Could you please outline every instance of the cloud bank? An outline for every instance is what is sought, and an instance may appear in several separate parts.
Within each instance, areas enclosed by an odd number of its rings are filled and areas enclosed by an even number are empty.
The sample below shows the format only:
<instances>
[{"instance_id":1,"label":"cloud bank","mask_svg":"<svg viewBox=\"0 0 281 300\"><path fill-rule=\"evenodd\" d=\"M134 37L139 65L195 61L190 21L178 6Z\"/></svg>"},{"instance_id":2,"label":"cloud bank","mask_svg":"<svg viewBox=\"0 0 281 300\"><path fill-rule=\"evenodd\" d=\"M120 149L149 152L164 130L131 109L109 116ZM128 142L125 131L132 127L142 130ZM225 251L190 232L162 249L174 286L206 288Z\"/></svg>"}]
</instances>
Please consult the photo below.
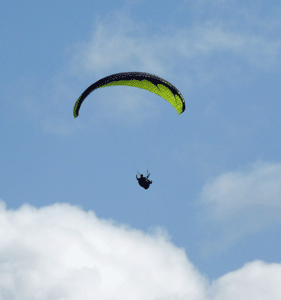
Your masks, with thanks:
<instances>
[{"instance_id":1,"label":"cloud bank","mask_svg":"<svg viewBox=\"0 0 281 300\"><path fill-rule=\"evenodd\" d=\"M65 204L57 204L39 209L26 205L15 211L7 210L2 202L0 213L0 299L19 299L23 300L44 299L124 299L187 299L204 299L204 279L188 260L183 250L176 247L169 242L161 235L151 236L140 231L117 225L112 222L98 219L93 212L85 212L78 208Z\"/></svg>"},{"instance_id":2,"label":"cloud bank","mask_svg":"<svg viewBox=\"0 0 281 300\"><path fill-rule=\"evenodd\" d=\"M109 221L100 219L92 212L86 212L79 208L65 204L57 204L39 209L26 205L16 210L7 210L5 204L1 201L0 217L0 299L43 300L65 299L106 300L112 299L183 300L224 300L239 299L244 300L277 299L281 298L281 289L279 284L281 273L281 266L277 264L269 264L259 261L249 263L239 270L229 273L210 284L196 269L188 259L183 249L177 247L167 240L165 236L159 231L152 235Z\"/></svg>"}]
</instances>

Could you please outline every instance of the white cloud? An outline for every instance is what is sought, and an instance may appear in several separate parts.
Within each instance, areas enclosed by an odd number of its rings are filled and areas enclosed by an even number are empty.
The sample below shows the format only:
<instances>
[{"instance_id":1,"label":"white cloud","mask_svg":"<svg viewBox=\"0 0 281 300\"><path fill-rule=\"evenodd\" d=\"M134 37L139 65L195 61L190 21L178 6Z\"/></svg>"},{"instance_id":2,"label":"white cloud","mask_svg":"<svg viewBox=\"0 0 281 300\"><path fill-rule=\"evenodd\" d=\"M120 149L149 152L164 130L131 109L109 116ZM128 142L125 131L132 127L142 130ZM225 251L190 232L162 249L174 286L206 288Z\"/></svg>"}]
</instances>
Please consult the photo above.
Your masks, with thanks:
<instances>
[{"instance_id":1,"label":"white cloud","mask_svg":"<svg viewBox=\"0 0 281 300\"><path fill-rule=\"evenodd\" d=\"M196 26L191 29L184 29L174 36L174 40L169 43L175 46L175 51L182 55L187 59L198 59L203 60L211 59L210 55L216 54L219 55L235 55L243 59L250 64L260 68L266 68L274 67L274 64L280 62L281 46L280 40L271 40L260 34L255 34L248 32L243 32L239 30L228 29L221 25L211 24Z\"/></svg>"},{"instance_id":2,"label":"white cloud","mask_svg":"<svg viewBox=\"0 0 281 300\"><path fill-rule=\"evenodd\" d=\"M203 220L212 224L212 227L215 231L218 238L217 243L213 240L209 245L205 247L206 252L216 249L216 251L224 249L228 247L243 236L267 229L271 226L280 225L281 215L281 164L258 162L242 171L235 171L222 174L205 185L202 192L199 203L203 208L202 212Z\"/></svg>"},{"instance_id":3,"label":"white cloud","mask_svg":"<svg viewBox=\"0 0 281 300\"><path fill-rule=\"evenodd\" d=\"M246 170L230 172L223 174L216 178L211 182L205 185L201 197L201 201L205 204L213 207L212 212L214 213L214 217L220 220L235 218L240 215L242 211L250 216L253 209L256 214L259 209L259 215L264 215L264 219L272 220L272 215L268 213L278 210L280 218L281 210L281 164L258 162ZM255 221L259 223L260 219Z\"/></svg>"},{"instance_id":4,"label":"white cloud","mask_svg":"<svg viewBox=\"0 0 281 300\"><path fill-rule=\"evenodd\" d=\"M267 264L261 261L254 261L254 262L246 264L243 268L225 275L213 283L211 290L211 299L216 300L267 300L274 300L281 299L280 279L281 277L281 264Z\"/></svg>"},{"instance_id":5,"label":"white cloud","mask_svg":"<svg viewBox=\"0 0 281 300\"><path fill-rule=\"evenodd\" d=\"M265 34L239 28L233 28L224 22L206 21L199 24L195 23L188 27L180 27L171 29L169 25L165 24L163 32L151 31L149 27L140 21L133 21L125 14L120 13L107 16L105 19L96 22L92 37L87 41L80 44L71 64L72 71L79 76L90 76L97 79L112 73L123 71L143 71L156 74L172 82L179 82L179 90L183 87L187 90L194 85L200 85L225 76L237 71L237 65L245 70L245 66L251 66L255 68L268 69L275 68L280 61L281 43L278 39L270 38ZM111 116L112 114L120 120L127 120L122 117L127 110L131 112L127 115L137 122L142 118L144 109L148 111L143 105L145 97L141 100L133 101L131 96L128 102L123 94L119 99L121 104L112 106L112 102L103 102L102 106L106 104L105 111ZM153 106L148 102L149 111L153 112ZM145 119L153 117L150 113Z\"/></svg>"},{"instance_id":6,"label":"white cloud","mask_svg":"<svg viewBox=\"0 0 281 300\"><path fill-rule=\"evenodd\" d=\"M233 80L232 74L240 74L239 66L243 72L244 79L248 71L247 66L255 67L252 74L256 75L256 68L263 70L271 70L280 65L281 42L274 32L279 31L280 25L277 18L273 18L270 23L260 19L259 27L249 25L243 17L231 17L229 22L221 16L215 19L207 14L205 18L199 22L195 20L188 24L164 24L161 31L152 29L139 18L134 19L122 11L118 13L112 13L96 21L91 37L77 46L74 51L73 58L66 69L59 71L54 84L49 90L54 90L51 98L59 99L56 109L48 96L46 102L46 106L52 105L43 125L45 131L60 134L66 134L73 131L70 121L57 121L62 118L61 113L56 116L56 111L60 111L78 91L83 91L78 88L74 90L73 86L88 87L83 84L77 83L77 77L84 80L88 76L87 84L111 73L123 71L144 71L156 74L176 84L183 94L187 93L193 85L200 85L230 76ZM106 112L103 116L109 115L111 117L114 110L114 116L119 120L126 120L130 118L129 124L140 122L140 120L154 117L154 108L152 102L145 101L145 97L136 97L136 101L132 101L132 97L124 98L127 91L119 98L120 102L114 106L110 101L102 103ZM198 8L193 7L195 15ZM149 113L143 118L144 111ZM126 112L126 118L123 117Z\"/></svg>"},{"instance_id":7,"label":"white cloud","mask_svg":"<svg viewBox=\"0 0 281 300\"><path fill-rule=\"evenodd\" d=\"M1 201L0 212L0 299L43 300L67 299L72 300L88 299L105 300L109 299L188 300L230 300L234 299L249 300L264 300L279 299L281 295L280 281L281 271L281 264L269 264L259 261L248 263L240 269L227 274L209 284L206 280L187 259L185 252L168 241L169 237L165 229L156 229L151 235L140 231L116 224L112 221L98 219L93 212L85 212L79 208L66 204L57 204L39 209L26 205L16 210L7 210Z\"/></svg>"},{"instance_id":8,"label":"white cloud","mask_svg":"<svg viewBox=\"0 0 281 300\"><path fill-rule=\"evenodd\" d=\"M147 29L144 23L140 23L134 22L124 14L120 13L109 16L101 21L97 22L90 41L83 43L79 46L80 50L74 57L73 62L73 69L80 73L81 69L85 72L95 73L100 75L109 70L122 68L122 71L142 71L158 73L163 73L165 69L163 66L162 53L164 51L163 44L159 38L154 39L147 36Z\"/></svg>"},{"instance_id":9,"label":"white cloud","mask_svg":"<svg viewBox=\"0 0 281 300\"><path fill-rule=\"evenodd\" d=\"M273 22L269 29L266 22L262 27L263 20L260 20L259 28L267 28L267 30L255 30L242 19L232 19L232 21L206 19L200 23L194 22L190 27L179 27L171 29L169 25L165 24L166 29L161 32L152 31L144 24L140 22L133 22L126 14L115 14L108 17L104 20L97 22L91 40L80 45L80 49L74 58L74 68L78 73L85 72L94 72L98 75L104 74L112 69L141 70L158 74L164 76L176 70L185 63L190 70L190 63L194 66L213 59L212 55L236 55L255 67L268 69L274 67L276 63L280 63L281 45L280 39L269 34L280 27L279 23ZM245 27L241 26L244 21ZM233 23L238 25L233 27ZM217 67L222 67L219 63Z\"/></svg>"},{"instance_id":10,"label":"white cloud","mask_svg":"<svg viewBox=\"0 0 281 300\"><path fill-rule=\"evenodd\" d=\"M2 202L0 213L0 299L53 299L149 299L205 299L204 292L205 280L188 260L183 250L176 247L166 240L159 230L157 235L150 235L122 226L117 225L112 222L98 219L92 211L87 213L76 207L64 204L59 204L39 209L26 205L17 210L6 210Z\"/></svg>"}]
</instances>

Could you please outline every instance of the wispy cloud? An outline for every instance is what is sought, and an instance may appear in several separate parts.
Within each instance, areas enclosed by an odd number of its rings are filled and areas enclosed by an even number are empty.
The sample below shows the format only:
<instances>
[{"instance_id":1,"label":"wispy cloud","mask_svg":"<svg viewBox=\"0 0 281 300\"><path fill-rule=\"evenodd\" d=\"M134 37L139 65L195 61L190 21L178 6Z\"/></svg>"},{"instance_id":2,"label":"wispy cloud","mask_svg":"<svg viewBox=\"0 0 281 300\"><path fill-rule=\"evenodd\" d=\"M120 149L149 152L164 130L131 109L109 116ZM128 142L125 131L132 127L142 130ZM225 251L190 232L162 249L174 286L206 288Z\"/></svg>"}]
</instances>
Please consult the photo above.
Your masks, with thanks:
<instances>
[{"instance_id":1,"label":"wispy cloud","mask_svg":"<svg viewBox=\"0 0 281 300\"><path fill-rule=\"evenodd\" d=\"M83 83L83 88L103 76L120 71L144 71L156 74L172 82L176 82L187 91L194 86L199 86L207 82L215 82L229 76L233 73L238 78L244 78L250 72L254 77L258 71L276 71L280 65L281 57L280 24L278 16L271 13L271 18L258 18L253 12L255 7L253 3L246 7L232 4L236 1L218 1L214 3L209 1L202 1L194 5L189 6L191 15L200 15L200 18L187 22L164 23L160 32L159 28L152 28L139 17L132 17L132 13L125 13L122 8L118 13L109 11L108 15L96 19L91 36L72 48L73 56L64 68L59 70L53 80L48 81L48 92L42 92L40 101L44 107L43 128L49 132L68 133L72 131L69 121L65 121L62 127L56 119L62 119L62 107L69 104L69 99L76 99L79 95L73 96L74 87ZM132 119L140 121L142 112L138 101L134 101L130 107L130 111L135 115ZM207 4L215 7L220 7L220 14L204 14L204 18L200 13ZM128 108L124 101L123 105L115 106L115 116L122 116L124 112L124 107ZM232 7L240 13L230 14L226 7ZM186 12L185 2L190 4L190 1L182 1L183 12ZM37 86L46 86L45 79L43 84L39 82ZM38 96L30 95L30 99L38 98ZM56 101L57 109L52 108ZM55 111L60 111L57 118Z\"/></svg>"},{"instance_id":2,"label":"wispy cloud","mask_svg":"<svg viewBox=\"0 0 281 300\"><path fill-rule=\"evenodd\" d=\"M230 245L235 241L245 235L252 234L265 229L270 225L275 225L280 224L281 216L281 163L270 163L258 162L244 170L235 171L222 174L205 185L202 192L200 202L203 206L205 220L211 221L213 224L222 235L221 247L226 247Z\"/></svg>"},{"instance_id":3,"label":"wispy cloud","mask_svg":"<svg viewBox=\"0 0 281 300\"><path fill-rule=\"evenodd\" d=\"M202 22L195 22L186 26L170 28L169 23L165 25L166 29L161 32L151 31L149 27L140 22L134 21L128 16L124 14L116 14L98 22L97 22L91 39L80 45L80 49L74 58L74 66L80 71L101 73L117 68L152 71L163 75L171 72L175 74L178 66L186 64L187 68L190 63L195 66L203 61L214 60L214 55L222 56L229 60L233 54L252 66L263 69L274 68L276 63L280 63L281 45L280 39L276 35L270 36L270 32L280 27L278 23L269 28L265 23L266 30L253 29L241 18L232 22L224 20L206 19ZM245 22L244 29L239 22ZM239 24L233 27L233 22ZM221 66L213 64L217 68Z\"/></svg>"},{"instance_id":4,"label":"wispy cloud","mask_svg":"<svg viewBox=\"0 0 281 300\"><path fill-rule=\"evenodd\" d=\"M161 73L165 70L161 58L164 51L163 44L160 38L148 37L148 27L140 21L133 21L125 14L120 13L107 16L103 21L99 19L95 24L94 30L91 38L77 47L80 49L73 59L73 69L80 73L81 71L99 74L103 74L113 69L125 71L143 71Z\"/></svg>"},{"instance_id":5,"label":"wispy cloud","mask_svg":"<svg viewBox=\"0 0 281 300\"><path fill-rule=\"evenodd\" d=\"M274 70L280 62L281 54L281 41L275 37L269 37L267 32L249 29L245 30L240 26L230 26L227 21L207 20L203 22L174 27L167 24L163 25L166 30L158 31L152 30L140 20L134 20L126 13L115 13L96 21L93 32L90 38L79 45L71 63L72 72L78 76L95 78L97 79L112 73L123 71L143 71L156 74L172 82L176 81L187 90L194 85L199 86L207 82L214 82L232 74L240 74L238 77L247 75L241 73L254 73L258 70ZM135 101L131 106L135 115L134 119L139 120L141 114L139 102ZM114 114L122 116L125 104L115 108Z\"/></svg>"},{"instance_id":6,"label":"wispy cloud","mask_svg":"<svg viewBox=\"0 0 281 300\"><path fill-rule=\"evenodd\" d=\"M249 64L259 68L265 68L267 69L275 66L274 63L280 63L281 45L280 40L269 39L265 36L257 33L255 34L227 28L213 23L193 27L192 29L185 29L179 30L179 33L175 33L175 37L170 41L170 45L174 45L175 51L182 55L186 60L197 59L206 61L213 58L213 55L218 55L224 57L225 60L227 55L234 55L242 59Z\"/></svg>"}]
</instances>

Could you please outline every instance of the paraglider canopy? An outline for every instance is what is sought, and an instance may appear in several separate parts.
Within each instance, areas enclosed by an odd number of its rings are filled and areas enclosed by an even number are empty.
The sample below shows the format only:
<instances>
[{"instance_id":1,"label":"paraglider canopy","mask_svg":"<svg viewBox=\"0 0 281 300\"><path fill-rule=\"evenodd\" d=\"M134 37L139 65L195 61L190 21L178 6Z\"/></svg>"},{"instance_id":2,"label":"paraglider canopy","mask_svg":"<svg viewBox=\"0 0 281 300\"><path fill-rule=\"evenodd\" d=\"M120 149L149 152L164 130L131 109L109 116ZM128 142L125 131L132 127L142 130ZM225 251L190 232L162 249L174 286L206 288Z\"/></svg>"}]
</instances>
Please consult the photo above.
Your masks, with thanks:
<instances>
[{"instance_id":1,"label":"paraglider canopy","mask_svg":"<svg viewBox=\"0 0 281 300\"><path fill-rule=\"evenodd\" d=\"M103 78L94 83L85 90L81 95L76 102L74 106L73 113L75 118L79 115L79 111L82 103L89 94L95 90L99 88L111 86L128 86L135 87L146 90L158 95L166 100L177 110L178 114L184 113L185 107L185 102L183 96L177 88L167 81L155 75L147 73L141 72L124 72L111 75Z\"/></svg>"}]
</instances>

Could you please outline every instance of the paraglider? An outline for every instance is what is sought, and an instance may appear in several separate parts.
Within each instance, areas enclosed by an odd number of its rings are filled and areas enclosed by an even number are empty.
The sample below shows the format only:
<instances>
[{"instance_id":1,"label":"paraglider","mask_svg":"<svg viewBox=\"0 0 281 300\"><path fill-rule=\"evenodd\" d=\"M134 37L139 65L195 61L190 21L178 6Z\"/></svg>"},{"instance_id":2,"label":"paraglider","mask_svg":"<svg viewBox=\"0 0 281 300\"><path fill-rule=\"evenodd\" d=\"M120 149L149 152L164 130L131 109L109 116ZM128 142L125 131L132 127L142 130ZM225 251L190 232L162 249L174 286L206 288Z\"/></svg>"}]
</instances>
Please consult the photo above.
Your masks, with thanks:
<instances>
[{"instance_id":1,"label":"paraglider","mask_svg":"<svg viewBox=\"0 0 281 300\"><path fill-rule=\"evenodd\" d=\"M184 113L185 109L185 102L183 96L177 88L167 81L155 75L150 74L142 72L124 72L122 73L112 74L97 81L87 88L81 95L76 102L74 106L73 113L75 118L79 115L79 111L82 104L85 99L90 93L99 88L111 86L128 86L135 87L146 90L158 95L166 100L177 110L178 114Z\"/></svg>"},{"instance_id":2,"label":"paraglider","mask_svg":"<svg viewBox=\"0 0 281 300\"><path fill-rule=\"evenodd\" d=\"M152 181L148 179L150 175L150 172L149 174L147 170L147 175L145 178L142 173L141 175L138 171L138 174L140 175L139 179L137 175L136 174L136 178L138 181L139 185L145 189L148 189L150 185L151 183L152 185Z\"/></svg>"},{"instance_id":3,"label":"paraglider","mask_svg":"<svg viewBox=\"0 0 281 300\"><path fill-rule=\"evenodd\" d=\"M182 114L185 110L185 101L182 95L178 89L173 85L167 81L155 75L147 73L141 72L124 72L110 75L98 80L87 88L81 95L76 102L72 111L75 119L79 114L80 109L83 102L87 97L91 93L97 89L105 87L114 86L129 86L138 88L146 90L155 94L163 98L171 104L176 110L178 114ZM147 170L147 177L143 176L143 174L139 174L140 178L136 175L139 185L147 190L152 183L152 181L148 179L150 175Z\"/></svg>"}]
</instances>

